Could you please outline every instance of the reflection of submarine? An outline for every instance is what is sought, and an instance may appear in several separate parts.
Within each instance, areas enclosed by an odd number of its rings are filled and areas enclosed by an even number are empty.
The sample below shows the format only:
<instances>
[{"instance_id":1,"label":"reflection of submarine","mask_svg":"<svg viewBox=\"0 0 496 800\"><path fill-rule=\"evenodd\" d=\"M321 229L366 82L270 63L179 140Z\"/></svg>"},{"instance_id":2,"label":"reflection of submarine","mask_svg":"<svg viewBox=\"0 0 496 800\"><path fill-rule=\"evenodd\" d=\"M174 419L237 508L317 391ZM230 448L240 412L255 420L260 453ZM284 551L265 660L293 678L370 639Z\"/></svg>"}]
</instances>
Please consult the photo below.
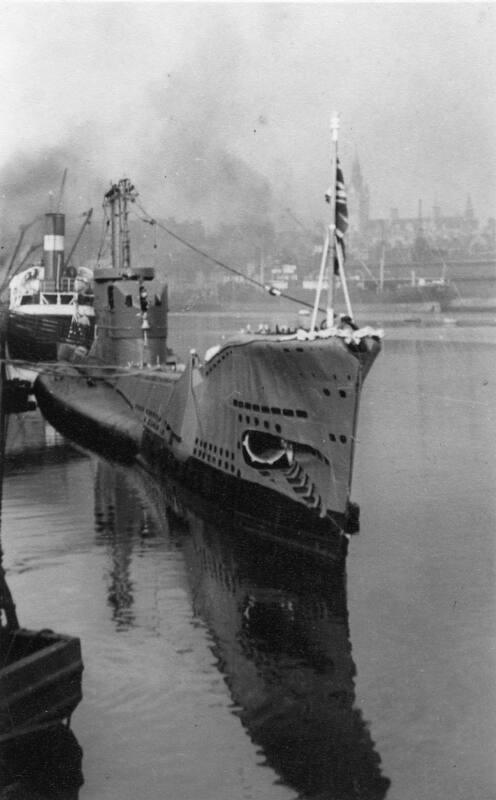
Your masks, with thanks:
<instances>
[{"instance_id":1,"label":"reflection of submarine","mask_svg":"<svg viewBox=\"0 0 496 800\"><path fill-rule=\"evenodd\" d=\"M262 747L268 763L284 781L307 797L325 799L384 798L390 781L381 774L380 759L360 710L355 707L354 677L356 672L351 652L347 613L345 578L342 573L329 574L329 566L307 554L296 559L279 545L256 543L227 535L197 518L190 518L191 539L185 545L189 563L195 607L208 623L216 640L215 652L241 719L254 742Z\"/></svg>"},{"instance_id":2,"label":"reflection of submarine","mask_svg":"<svg viewBox=\"0 0 496 800\"><path fill-rule=\"evenodd\" d=\"M135 536L143 534L146 527L146 513L139 498L128 482L122 479L122 472L106 461L98 460L95 484L95 527L97 544L105 546L109 553L110 561L107 577L107 593L108 603L112 610L112 616L117 628L121 631L134 623L134 606L133 584L130 576L132 556Z\"/></svg>"},{"instance_id":3,"label":"reflection of submarine","mask_svg":"<svg viewBox=\"0 0 496 800\"><path fill-rule=\"evenodd\" d=\"M140 470L119 468L99 472L100 479L108 483L111 499L117 498L116 485L124 496L125 486L145 496L157 529L162 525L174 540L180 540L187 564L194 611L206 621L214 640L213 650L241 721L253 741L262 749L268 765L302 797L323 800L381 800L386 795L390 781L381 774L381 763L362 712L355 706L355 670L349 636L345 574L321 553L299 552L245 529L241 518L238 527L223 524L219 508L216 516L198 497L196 502L177 485L159 484ZM166 511L166 502L182 514L180 520ZM105 485L101 487L101 497L105 496Z\"/></svg>"}]
</instances>

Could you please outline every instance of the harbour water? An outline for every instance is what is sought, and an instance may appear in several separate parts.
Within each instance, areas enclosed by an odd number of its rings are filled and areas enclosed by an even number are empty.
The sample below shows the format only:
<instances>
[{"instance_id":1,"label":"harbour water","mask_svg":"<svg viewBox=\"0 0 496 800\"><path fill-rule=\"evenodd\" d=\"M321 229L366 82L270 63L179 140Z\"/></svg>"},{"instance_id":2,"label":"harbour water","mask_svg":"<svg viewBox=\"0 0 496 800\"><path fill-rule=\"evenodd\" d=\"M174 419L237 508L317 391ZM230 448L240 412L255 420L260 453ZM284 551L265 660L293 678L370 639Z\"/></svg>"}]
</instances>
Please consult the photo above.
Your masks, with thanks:
<instances>
[{"instance_id":1,"label":"harbour water","mask_svg":"<svg viewBox=\"0 0 496 800\"><path fill-rule=\"evenodd\" d=\"M28 778L42 797L90 800L234 800L381 800L492 800L496 795L496 616L495 543L496 521L496 328L439 326L392 329L363 389L352 497L361 507L361 532L351 540L344 576L322 555L301 554L249 534L210 504L190 504L175 487L161 485L137 470L113 465L68 445L34 414L10 417L3 483L2 540L7 578L22 626L47 628L80 636L84 661L83 698L72 719L72 732L80 748L80 771L67 764L65 785L36 784L37 769ZM200 342L203 350L246 321L227 315L171 315L171 340L181 355ZM186 520L166 511L164 494L173 492Z\"/></svg>"}]
</instances>

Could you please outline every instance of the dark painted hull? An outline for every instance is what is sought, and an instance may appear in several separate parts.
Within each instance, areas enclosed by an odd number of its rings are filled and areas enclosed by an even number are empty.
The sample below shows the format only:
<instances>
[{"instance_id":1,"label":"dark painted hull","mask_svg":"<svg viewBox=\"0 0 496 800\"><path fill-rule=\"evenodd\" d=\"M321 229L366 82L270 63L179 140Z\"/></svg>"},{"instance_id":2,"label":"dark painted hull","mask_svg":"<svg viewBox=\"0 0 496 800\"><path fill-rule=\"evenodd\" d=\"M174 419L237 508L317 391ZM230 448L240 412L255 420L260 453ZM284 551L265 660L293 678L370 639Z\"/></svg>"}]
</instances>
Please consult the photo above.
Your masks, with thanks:
<instances>
[{"instance_id":1,"label":"dark painted hull","mask_svg":"<svg viewBox=\"0 0 496 800\"><path fill-rule=\"evenodd\" d=\"M337 335L311 340L276 336L246 337L229 342L201 366L193 356L183 372L150 368L106 372L96 366L61 365L37 377L34 389L40 409L51 424L69 438L112 459L130 462L137 459L152 471L171 474L194 491L229 510L269 525L295 532L313 530L316 537L355 532L358 528L358 509L349 499L360 393L363 379L381 348L377 338L366 332L355 342L346 342Z\"/></svg>"},{"instance_id":2,"label":"dark painted hull","mask_svg":"<svg viewBox=\"0 0 496 800\"><path fill-rule=\"evenodd\" d=\"M154 451L153 443L147 442L145 437L140 461L146 469L166 480L170 475L184 487L210 503L210 520L214 522L227 516L242 530L280 541L291 542L302 549L310 545L313 550L322 547L329 556L339 561L347 554L347 538L341 535L358 533L359 527L359 507L349 501L345 515L337 513L323 518L317 517L314 512L298 503L267 488L221 472L192 458L184 462L178 461L171 452ZM195 498L188 494L188 507L195 508ZM179 515L183 516L184 507L179 506ZM208 519L204 504L201 513Z\"/></svg>"},{"instance_id":3,"label":"dark painted hull","mask_svg":"<svg viewBox=\"0 0 496 800\"><path fill-rule=\"evenodd\" d=\"M74 390L78 400L71 403L69 398L56 391L42 375L36 381L34 389L40 410L49 423L74 442L113 461L129 464L137 461L148 471L166 481L173 479L184 490L189 491L187 505L193 507L200 498L210 502L214 519L221 513L235 519L236 525L276 540L291 541L299 547L325 548L327 554L340 562L346 556L347 540L341 533L356 533L359 528L359 507L349 502L345 512L319 519L312 510L267 488L222 472L192 457L180 461L170 448L162 447L155 438L138 425L125 400L117 395L110 385L90 386L84 377L75 378L79 385ZM173 505L173 510L182 515L186 505ZM170 495L174 500L177 495L172 491Z\"/></svg>"},{"instance_id":4,"label":"dark painted hull","mask_svg":"<svg viewBox=\"0 0 496 800\"><path fill-rule=\"evenodd\" d=\"M68 393L57 391L57 381L53 386L49 378L40 376L35 380L34 391L38 405L44 417L64 436L75 442L108 458L125 463L133 462L139 454L142 435L142 426L137 423L129 404L108 385L104 383L97 383L74 372L71 377L74 383L73 391ZM61 382L67 386L67 381L61 376Z\"/></svg>"},{"instance_id":5,"label":"dark painted hull","mask_svg":"<svg viewBox=\"0 0 496 800\"><path fill-rule=\"evenodd\" d=\"M2 768L0 772L0 797L4 800L17 798L17 800L76 800L79 796L78 791L84 782L82 771L82 749L71 729L61 722L48 728L44 728L8 741L0 745L0 761Z\"/></svg>"},{"instance_id":6,"label":"dark painted hull","mask_svg":"<svg viewBox=\"0 0 496 800\"><path fill-rule=\"evenodd\" d=\"M7 341L10 359L34 362L58 361L61 346L66 345L79 346L89 350L94 337L94 317L88 317L88 325L74 324L74 318L72 312L66 315L52 314L48 311L40 314L26 314L15 311L9 311L7 325Z\"/></svg>"},{"instance_id":7,"label":"dark painted hull","mask_svg":"<svg viewBox=\"0 0 496 800\"><path fill-rule=\"evenodd\" d=\"M78 638L59 635L47 630L38 632L21 629L12 631L2 629L0 636L2 652L2 667L0 671L0 743L69 719L82 697L81 680L83 666L81 658L80 642Z\"/></svg>"}]
</instances>

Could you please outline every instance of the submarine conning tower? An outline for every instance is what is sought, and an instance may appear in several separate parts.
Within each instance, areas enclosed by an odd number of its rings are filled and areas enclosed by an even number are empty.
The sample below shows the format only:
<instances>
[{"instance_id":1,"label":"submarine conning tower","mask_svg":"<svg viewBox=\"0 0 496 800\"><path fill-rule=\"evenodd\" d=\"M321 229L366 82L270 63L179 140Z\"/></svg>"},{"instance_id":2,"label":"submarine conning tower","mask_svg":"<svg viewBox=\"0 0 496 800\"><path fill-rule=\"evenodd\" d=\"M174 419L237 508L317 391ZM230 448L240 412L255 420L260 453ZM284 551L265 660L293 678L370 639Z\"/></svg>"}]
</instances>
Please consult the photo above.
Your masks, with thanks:
<instances>
[{"instance_id":1,"label":"submarine conning tower","mask_svg":"<svg viewBox=\"0 0 496 800\"><path fill-rule=\"evenodd\" d=\"M155 276L155 270L149 266L118 273L112 268L96 269L94 273L94 305L97 323L93 354L103 363L120 366L145 363L150 365L165 364L168 356L167 343L167 320L168 302L167 283L163 278Z\"/></svg>"},{"instance_id":2,"label":"submarine conning tower","mask_svg":"<svg viewBox=\"0 0 496 800\"><path fill-rule=\"evenodd\" d=\"M129 179L125 178L111 185L104 198L104 205L109 208L111 243L111 266L94 269L94 306L97 325L93 352L97 359L106 364L121 366L137 364L157 365L166 363L168 354L167 345L167 319L168 305L167 282L163 277L156 275L153 267L134 267L131 262L130 238L128 221L129 204L134 202L138 194Z\"/></svg>"},{"instance_id":3,"label":"submarine conning tower","mask_svg":"<svg viewBox=\"0 0 496 800\"><path fill-rule=\"evenodd\" d=\"M58 287L64 266L64 247L65 225L65 215L61 213L50 212L45 215L45 232L43 242L43 260L45 271L45 280L47 284L47 288L56 288Z\"/></svg>"}]
</instances>

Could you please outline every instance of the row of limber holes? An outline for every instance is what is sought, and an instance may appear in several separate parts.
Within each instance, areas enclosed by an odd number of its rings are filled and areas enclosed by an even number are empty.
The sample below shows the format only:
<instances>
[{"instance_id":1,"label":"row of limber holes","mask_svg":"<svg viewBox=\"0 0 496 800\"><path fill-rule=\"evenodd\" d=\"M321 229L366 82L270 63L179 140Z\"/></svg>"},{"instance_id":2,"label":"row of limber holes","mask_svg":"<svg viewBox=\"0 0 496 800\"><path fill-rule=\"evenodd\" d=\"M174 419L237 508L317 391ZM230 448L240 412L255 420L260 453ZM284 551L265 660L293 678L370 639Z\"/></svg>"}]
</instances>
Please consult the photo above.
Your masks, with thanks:
<instances>
[{"instance_id":1,"label":"row of limber holes","mask_svg":"<svg viewBox=\"0 0 496 800\"><path fill-rule=\"evenodd\" d=\"M241 401L235 398L232 402L235 407L242 408L248 410L254 410L252 411L278 415L282 415L290 417L296 416L302 418L307 418L308 414L305 410L295 409L297 410L289 409L281 409L277 407L260 406L259 404Z\"/></svg>"},{"instance_id":2,"label":"row of limber holes","mask_svg":"<svg viewBox=\"0 0 496 800\"><path fill-rule=\"evenodd\" d=\"M220 467L224 466L224 469L233 473L237 472L237 476L240 477L241 474L239 468L237 471L233 462L236 455L226 448L219 447L215 445L196 438L193 454L202 458L208 462Z\"/></svg>"},{"instance_id":3,"label":"row of limber holes","mask_svg":"<svg viewBox=\"0 0 496 800\"><path fill-rule=\"evenodd\" d=\"M303 410L281 409L275 407L269 408L269 407L233 399L233 406L240 407L248 410L259 411L263 413L282 414L285 416L295 416L303 418L308 418L308 413ZM329 433L329 437L330 441L335 442L339 439L340 442L344 444L347 442L347 437L342 434L338 437L333 433ZM243 418L243 414L238 414L239 423L245 421L246 424L252 424L251 417L247 415ZM270 424L268 420L263 420L263 427L268 430L270 429ZM257 417L253 417L253 423L256 427L260 425L260 421ZM276 433L280 434L282 429L278 423L274 426ZM346 391L340 390L341 396L346 397ZM325 388L324 393L329 392Z\"/></svg>"},{"instance_id":4,"label":"row of limber holes","mask_svg":"<svg viewBox=\"0 0 496 800\"><path fill-rule=\"evenodd\" d=\"M243 401L234 398L232 402L235 407L251 410L258 412L280 415L291 417L295 416L301 418L307 418L308 414L305 410L299 409L294 410L286 408L281 409L278 407L271 407ZM347 394L345 390L339 389L339 396L342 398L346 398ZM331 392L328 388L324 388L322 393L326 396L330 396Z\"/></svg>"}]
</instances>

